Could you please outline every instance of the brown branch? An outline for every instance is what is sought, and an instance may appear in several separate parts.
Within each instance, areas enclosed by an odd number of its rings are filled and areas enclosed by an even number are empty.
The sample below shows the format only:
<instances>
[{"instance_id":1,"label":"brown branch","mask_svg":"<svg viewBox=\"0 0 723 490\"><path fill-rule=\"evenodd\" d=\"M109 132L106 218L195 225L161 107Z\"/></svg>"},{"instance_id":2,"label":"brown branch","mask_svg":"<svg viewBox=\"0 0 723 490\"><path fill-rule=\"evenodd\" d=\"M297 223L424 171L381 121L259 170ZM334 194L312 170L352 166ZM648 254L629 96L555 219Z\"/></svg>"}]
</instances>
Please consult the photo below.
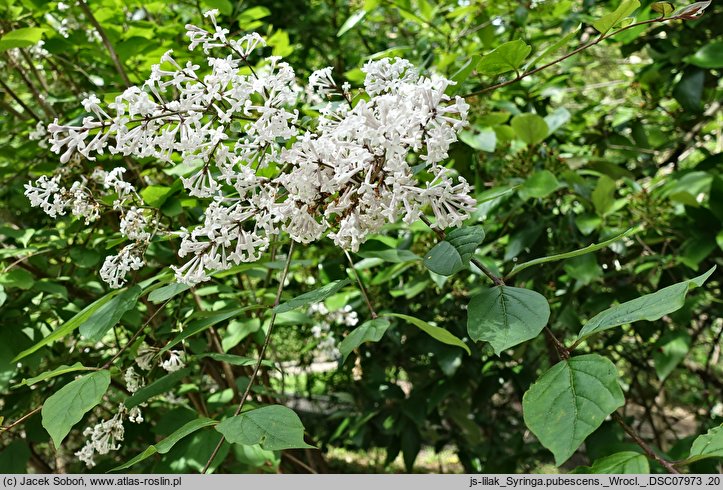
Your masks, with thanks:
<instances>
[{"instance_id":1,"label":"brown branch","mask_svg":"<svg viewBox=\"0 0 723 490\"><path fill-rule=\"evenodd\" d=\"M56 115L54 110L46 101L21 67L10 54L6 54L6 58L10 67L18 73L23 82L46 114L46 115L53 119Z\"/></svg>"},{"instance_id":2,"label":"brown branch","mask_svg":"<svg viewBox=\"0 0 723 490\"><path fill-rule=\"evenodd\" d=\"M613 418L633 440L639 447L641 447L648 457L654 460L660 464L671 474L679 474L672 462L665 459L660 456L648 445L632 427L625 423L625 422L617 411L612 414Z\"/></svg>"},{"instance_id":3,"label":"brown branch","mask_svg":"<svg viewBox=\"0 0 723 490\"><path fill-rule=\"evenodd\" d=\"M270 343L271 337L277 314L272 308L272 313L268 330L253 371L245 390L233 416L238 416L250 394L251 389L257 377L267 349ZM293 253L294 243L292 240L289 247L287 259L279 281L279 284L273 306L274 308L279 305L280 299L284 288L284 284L287 276ZM207 471L220 450L226 436L222 436L201 472L204 475Z\"/></svg>"},{"instance_id":4,"label":"brown branch","mask_svg":"<svg viewBox=\"0 0 723 490\"><path fill-rule=\"evenodd\" d=\"M343 250L347 258L351 267L352 272L356 280L359 287L364 300L370 312L372 319L376 319L378 315L372 305L365 287L362 281L360 276L354 266L354 263L352 259L347 250Z\"/></svg>"},{"instance_id":5,"label":"brown branch","mask_svg":"<svg viewBox=\"0 0 723 490\"><path fill-rule=\"evenodd\" d=\"M236 378L230 364L222 360L220 363L223 370L227 386L232 392L234 401L239 402L240 400L240 394L236 382ZM216 352L223 355L225 353L223 349L219 338L215 329L212 325L209 329L210 342ZM192 291L192 295L197 306L200 311L204 311L204 309L200 298L194 288Z\"/></svg>"},{"instance_id":6,"label":"brown branch","mask_svg":"<svg viewBox=\"0 0 723 490\"><path fill-rule=\"evenodd\" d=\"M93 14L85 0L79 0L79 5L90 22L99 34L104 45L108 51L112 61L117 71L121 77L126 87L130 87L132 85L121 62L108 37L105 31Z\"/></svg>"},{"instance_id":7,"label":"brown branch","mask_svg":"<svg viewBox=\"0 0 723 490\"><path fill-rule=\"evenodd\" d=\"M135 340L141 333L150 323L164 308L170 301L170 297L157 309L151 315L148 319L133 335L117 353L107 362L99 369L106 369L111 366L114 362L126 349L132 345Z\"/></svg>"},{"instance_id":8,"label":"brown branch","mask_svg":"<svg viewBox=\"0 0 723 490\"><path fill-rule=\"evenodd\" d=\"M544 65L517 75L515 78L469 93L463 96L465 98L476 96L519 82L523 79L535 74L559 63L617 34L630 29L641 26L661 22L659 23L675 20L690 19L690 17L685 15L680 15L666 18L661 17L631 24L610 33L598 36L595 40L585 44L566 54Z\"/></svg>"},{"instance_id":9,"label":"brown branch","mask_svg":"<svg viewBox=\"0 0 723 490\"><path fill-rule=\"evenodd\" d=\"M505 284L504 280L493 273L485 266L475 257L472 257L470 261L478 268L497 286L504 286ZM434 232L440 240L444 240L446 236L444 231L437 228L432 224L426 216L420 214L420 219Z\"/></svg>"},{"instance_id":10,"label":"brown branch","mask_svg":"<svg viewBox=\"0 0 723 490\"><path fill-rule=\"evenodd\" d=\"M42 405L41 405L24 415L11 424L7 426L0 427L0 431L7 432L11 430L16 426L20 424L26 420L31 417L42 409Z\"/></svg>"},{"instance_id":11,"label":"brown branch","mask_svg":"<svg viewBox=\"0 0 723 490\"><path fill-rule=\"evenodd\" d=\"M5 82L1 76L0 79L0 85L31 117L40 123L41 120L36 113L19 98L15 93Z\"/></svg>"}]
</instances>

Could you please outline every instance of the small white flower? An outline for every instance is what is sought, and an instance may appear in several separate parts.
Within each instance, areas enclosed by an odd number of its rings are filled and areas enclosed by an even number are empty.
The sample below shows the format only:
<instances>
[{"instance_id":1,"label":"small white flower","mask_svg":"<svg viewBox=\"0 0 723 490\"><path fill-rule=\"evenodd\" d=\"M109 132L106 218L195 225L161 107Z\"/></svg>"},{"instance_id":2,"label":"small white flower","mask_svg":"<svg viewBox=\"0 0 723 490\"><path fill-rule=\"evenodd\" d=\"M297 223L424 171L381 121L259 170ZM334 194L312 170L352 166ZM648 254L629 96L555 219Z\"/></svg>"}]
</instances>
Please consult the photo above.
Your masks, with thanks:
<instances>
[{"instance_id":1,"label":"small white flower","mask_svg":"<svg viewBox=\"0 0 723 490\"><path fill-rule=\"evenodd\" d=\"M174 372L179 370L186 366L180 357L180 353L175 350L168 351L169 359L160 362L161 367L168 372Z\"/></svg>"}]
</instances>

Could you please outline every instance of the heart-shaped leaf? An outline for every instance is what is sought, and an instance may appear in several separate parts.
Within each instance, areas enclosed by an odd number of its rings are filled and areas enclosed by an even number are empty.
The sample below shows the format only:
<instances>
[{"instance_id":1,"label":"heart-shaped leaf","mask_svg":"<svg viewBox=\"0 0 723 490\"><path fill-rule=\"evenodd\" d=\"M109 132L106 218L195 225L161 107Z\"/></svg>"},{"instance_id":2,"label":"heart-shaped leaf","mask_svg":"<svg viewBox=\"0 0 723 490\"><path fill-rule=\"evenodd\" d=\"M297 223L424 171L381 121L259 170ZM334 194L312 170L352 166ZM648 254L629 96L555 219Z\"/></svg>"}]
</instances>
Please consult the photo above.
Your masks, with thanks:
<instances>
[{"instance_id":1,"label":"heart-shaped leaf","mask_svg":"<svg viewBox=\"0 0 723 490\"><path fill-rule=\"evenodd\" d=\"M558 466L564 463L573 454L586 438L600 426L607 416L624 404L624 396L618 381L617 370L611 361L597 354L589 354L564 360L555 365L542 375L529 389L523 397L523 414L525 423L545 447L553 453Z\"/></svg>"}]
</instances>

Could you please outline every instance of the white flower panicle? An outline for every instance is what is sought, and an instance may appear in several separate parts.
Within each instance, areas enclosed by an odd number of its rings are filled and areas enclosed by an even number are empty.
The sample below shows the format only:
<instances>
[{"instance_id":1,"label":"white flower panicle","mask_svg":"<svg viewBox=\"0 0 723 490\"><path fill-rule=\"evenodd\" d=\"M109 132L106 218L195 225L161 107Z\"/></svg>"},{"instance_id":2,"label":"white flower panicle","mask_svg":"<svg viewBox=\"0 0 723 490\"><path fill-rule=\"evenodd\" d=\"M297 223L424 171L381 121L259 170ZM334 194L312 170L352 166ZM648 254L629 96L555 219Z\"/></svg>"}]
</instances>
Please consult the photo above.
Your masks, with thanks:
<instances>
[{"instance_id":1,"label":"white flower panicle","mask_svg":"<svg viewBox=\"0 0 723 490\"><path fill-rule=\"evenodd\" d=\"M165 360L160 361L160 366L168 372L174 372L179 370L186 366L183 361L180 357L180 352L175 350L171 350L167 353L169 354L169 358Z\"/></svg>"},{"instance_id":2,"label":"white flower panicle","mask_svg":"<svg viewBox=\"0 0 723 490\"><path fill-rule=\"evenodd\" d=\"M297 84L293 69L278 57L268 57L254 66L248 58L266 44L255 32L234 40L216 21L215 11L206 14L214 26L211 31L192 25L186 26L190 50L201 48L208 57L206 67L177 61L169 50L142 87L130 87L104 108L93 94L82 102L87 115L80 126L61 125L57 121L47 126L52 149L64 164L77 154L90 161L103 154L155 159L190 170L180 179L188 194L207 203L202 223L173 232L180 238L179 256L187 260L174 268L178 281L192 286L208 279L213 272L259 259L276 237L284 232L297 242L309 243L327 236L343 249L356 251L369 235L380 231L384 224L398 220L413 223L425 209L432 209L439 227L459 226L475 207L468 182L441 165L466 122L469 107L461 97L452 98L445 93L454 82L438 76L423 77L410 62L399 58L370 61L364 67L364 88L353 94L349 83L337 84L329 67L314 72L309 78L306 92L325 102L315 119L301 118L298 107L304 107L304 91ZM143 255L154 232L155 220L141 209L135 188L122 178L122 167L101 175L104 191L115 193L114 209L121 213L121 233L132 242L105 262L100 276L113 287L121 287L127 273L143 266ZM66 206L57 177L42 177L25 191L33 205L42 207L50 216L62 215Z\"/></svg>"},{"instance_id":3,"label":"white flower panicle","mask_svg":"<svg viewBox=\"0 0 723 490\"><path fill-rule=\"evenodd\" d=\"M316 317L316 322L311 329L311 333L316 342L315 350L321 358L332 359L337 359L342 355L337 347L337 340L332 329L332 325L342 325L352 327L358 323L358 315L349 304L339 310L329 311L323 302L310 305L307 311L308 316Z\"/></svg>"},{"instance_id":4,"label":"white flower panicle","mask_svg":"<svg viewBox=\"0 0 723 490\"><path fill-rule=\"evenodd\" d=\"M143 422L140 408L134 407L130 411L121 403L116 414L110 420L102 420L93 427L87 427L82 434L88 438L84 446L74 454L89 468L95 467L94 458L96 454L103 455L107 454L111 451L115 451L121 448L120 442L124 439L125 430L123 424L124 417L128 417L130 422L139 423Z\"/></svg>"},{"instance_id":5,"label":"white flower panicle","mask_svg":"<svg viewBox=\"0 0 723 490\"><path fill-rule=\"evenodd\" d=\"M132 366L125 371L124 378L128 392L132 394L136 392L145 385L143 378L138 373L137 374Z\"/></svg>"}]
</instances>

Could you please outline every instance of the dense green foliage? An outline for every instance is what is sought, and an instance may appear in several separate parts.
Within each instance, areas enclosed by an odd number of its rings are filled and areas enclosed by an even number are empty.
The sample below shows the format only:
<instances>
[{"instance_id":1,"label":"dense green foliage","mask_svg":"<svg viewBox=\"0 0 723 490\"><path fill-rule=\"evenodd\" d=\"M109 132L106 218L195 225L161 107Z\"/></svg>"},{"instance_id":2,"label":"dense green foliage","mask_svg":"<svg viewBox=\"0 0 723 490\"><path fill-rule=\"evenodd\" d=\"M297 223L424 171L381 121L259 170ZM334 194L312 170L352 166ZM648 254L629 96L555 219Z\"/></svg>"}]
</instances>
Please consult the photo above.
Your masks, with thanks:
<instances>
[{"instance_id":1,"label":"dense green foliage","mask_svg":"<svg viewBox=\"0 0 723 490\"><path fill-rule=\"evenodd\" d=\"M401 0L197 1L188 2L96 0L81 5L33 0L0 0L0 295L0 472L88 471L73 454L85 444L84 429L112 417L119 406L142 407L143 422L127 424L119 449L96 457L93 471L176 472L224 472L327 471L326 452L336 446L360 452L384 447L388 464L401 455L409 472L422 448L453 449L466 472L514 472L548 470L587 472L714 472L720 470L723 414L722 312L720 269L723 265L723 118L720 111L723 46L720 4L694 6L688 15L664 2L570 0L519 2ZM167 49L198 61L203 52L186 53L185 24L204 25L202 11L215 7L233 36L256 30L269 41L264 53L284 56L301 79L325 65L358 88L365 77L359 68L369 59L398 56L458 82L451 90L470 104L469 124L451 150L448 165L473 184L478 206L464 228L437 231L423 222L391 224L348 257L328 239L299 247L286 262L289 239L283 236L261 260L225 271L193 289L174 283L169 266L178 264L176 239L164 237L150 243L146 264L122 290L109 290L97 275L104 258L119 246L118 216L109 212L90 226L73 217L50 218L27 201L22 184L62 167L47 145L29 137L37 122L80 121L85 114L80 101L90 92L108 103L130 83L141 83ZM146 205L169 223L196 224L203 209L178 184L178 171L154 160L109 155L64 166L68 172L126 166ZM156 366L144 374L145 387L130 394L123 378L142 345L183 351L184 369L168 373ZM328 322L341 355L327 363L311 328ZM242 413L236 413L271 323L275 325L259 376ZM355 326L331 318L347 306L359 316ZM289 269L279 303L274 301L286 265ZM214 460L209 460L222 434L226 438ZM311 307L323 300L328 314Z\"/></svg>"}]
</instances>

